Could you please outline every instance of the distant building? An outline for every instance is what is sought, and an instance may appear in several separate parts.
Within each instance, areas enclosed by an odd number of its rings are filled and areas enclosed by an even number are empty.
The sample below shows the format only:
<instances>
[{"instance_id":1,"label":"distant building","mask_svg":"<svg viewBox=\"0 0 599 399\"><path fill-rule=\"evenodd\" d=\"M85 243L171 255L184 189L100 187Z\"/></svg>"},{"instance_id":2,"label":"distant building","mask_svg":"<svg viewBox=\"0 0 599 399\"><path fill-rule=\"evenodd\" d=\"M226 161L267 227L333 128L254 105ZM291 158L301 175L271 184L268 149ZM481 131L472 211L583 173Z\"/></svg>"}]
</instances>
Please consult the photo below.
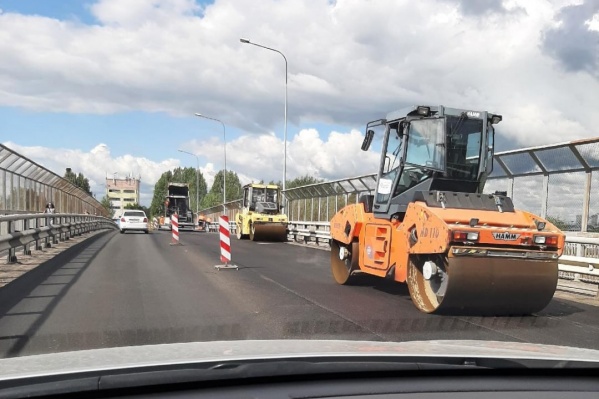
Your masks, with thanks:
<instances>
[{"instance_id":1,"label":"distant building","mask_svg":"<svg viewBox=\"0 0 599 399\"><path fill-rule=\"evenodd\" d=\"M137 178L127 176L125 179L119 179L115 177L111 178L106 178L106 194L110 201L115 216L119 216L123 213L124 207L128 204L132 204L136 203L139 204L140 200L140 179L135 179Z\"/></svg>"}]
</instances>

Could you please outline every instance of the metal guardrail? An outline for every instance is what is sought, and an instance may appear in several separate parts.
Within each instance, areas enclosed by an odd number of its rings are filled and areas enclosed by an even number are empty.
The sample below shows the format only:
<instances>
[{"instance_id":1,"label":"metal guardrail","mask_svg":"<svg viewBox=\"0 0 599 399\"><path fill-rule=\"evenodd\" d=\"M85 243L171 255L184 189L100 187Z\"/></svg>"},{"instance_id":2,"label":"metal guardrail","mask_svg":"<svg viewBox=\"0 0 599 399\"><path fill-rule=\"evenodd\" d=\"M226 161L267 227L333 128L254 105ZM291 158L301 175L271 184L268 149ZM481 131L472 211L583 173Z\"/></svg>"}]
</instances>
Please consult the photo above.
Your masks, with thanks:
<instances>
[{"instance_id":1,"label":"metal guardrail","mask_svg":"<svg viewBox=\"0 0 599 399\"><path fill-rule=\"evenodd\" d=\"M30 255L32 245L37 251L49 246L87 232L104 229L118 229L117 225L110 219L99 216L75 214L20 214L8 216L0 216L0 254L7 254L7 263L13 263L17 261L16 251L22 247L23 254Z\"/></svg>"},{"instance_id":2,"label":"metal guardrail","mask_svg":"<svg viewBox=\"0 0 599 399\"><path fill-rule=\"evenodd\" d=\"M329 222L315 222L291 221L288 225L288 235L296 242L302 242L306 244L312 242L318 245L330 245L330 226Z\"/></svg>"},{"instance_id":3,"label":"metal guardrail","mask_svg":"<svg viewBox=\"0 0 599 399\"><path fill-rule=\"evenodd\" d=\"M219 230L219 222L213 222L208 224L208 231L211 232L218 232ZM229 227L230 225L230 233L232 234L236 234L236 228L237 226L235 221L230 221Z\"/></svg>"}]
</instances>

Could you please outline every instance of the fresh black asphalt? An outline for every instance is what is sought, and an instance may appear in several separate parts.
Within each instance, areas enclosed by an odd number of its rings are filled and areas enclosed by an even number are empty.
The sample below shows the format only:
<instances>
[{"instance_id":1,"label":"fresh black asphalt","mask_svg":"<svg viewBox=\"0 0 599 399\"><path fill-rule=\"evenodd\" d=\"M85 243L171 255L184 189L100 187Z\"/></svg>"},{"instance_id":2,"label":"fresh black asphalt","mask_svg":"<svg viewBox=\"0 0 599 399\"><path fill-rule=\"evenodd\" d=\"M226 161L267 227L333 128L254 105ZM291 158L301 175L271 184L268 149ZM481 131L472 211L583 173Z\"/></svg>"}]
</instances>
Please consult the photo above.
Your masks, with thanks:
<instances>
[{"instance_id":1,"label":"fresh black asphalt","mask_svg":"<svg viewBox=\"0 0 599 399\"><path fill-rule=\"evenodd\" d=\"M339 286L332 279L329 267L330 252L322 250L284 243L257 243L232 239L233 262L240 270L215 270L214 265L220 264L218 234L181 231L181 246L172 246L169 232L158 231L150 234L109 232L95 236L63 253L0 289L0 357L8 357L32 354L108 347L196 341L262 339L340 339L394 341L464 339L518 341L583 347L599 349L599 308L556 298L540 314L524 317L462 317L429 315L418 312L411 302L405 285L364 276L355 286Z\"/></svg>"}]
</instances>

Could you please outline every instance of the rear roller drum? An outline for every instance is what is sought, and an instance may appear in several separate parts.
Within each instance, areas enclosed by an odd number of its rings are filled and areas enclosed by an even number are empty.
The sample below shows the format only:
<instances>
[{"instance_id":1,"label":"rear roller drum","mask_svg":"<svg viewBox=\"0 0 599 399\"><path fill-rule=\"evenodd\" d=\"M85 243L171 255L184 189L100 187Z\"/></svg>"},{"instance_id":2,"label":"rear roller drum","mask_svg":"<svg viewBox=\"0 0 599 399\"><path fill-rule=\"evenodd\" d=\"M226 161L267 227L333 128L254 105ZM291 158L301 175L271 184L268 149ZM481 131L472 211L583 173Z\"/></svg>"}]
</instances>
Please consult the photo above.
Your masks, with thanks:
<instances>
[{"instance_id":1,"label":"rear roller drum","mask_svg":"<svg viewBox=\"0 0 599 399\"><path fill-rule=\"evenodd\" d=\"M345 285L351 284L351 283L355 276L352 276L352 272L359 270L359 242L354 242L350 245L344 244L334 240L331 241L331 268L334 279L338 284Z\"/></svg>"},{"instance_id":2,"label":"rear roller drum","mask_svg":"<svg viewBox=\"0 0 599 399\"><path fill-rule=\"evenodd\" d=\"M418 309L427 313L431 313L437 310L444 299L447 289L448 282L447 263L444 256L436 255L438 256L411 256L408 271L408 286L412 300Z\"/></svg>"}]
</instances>

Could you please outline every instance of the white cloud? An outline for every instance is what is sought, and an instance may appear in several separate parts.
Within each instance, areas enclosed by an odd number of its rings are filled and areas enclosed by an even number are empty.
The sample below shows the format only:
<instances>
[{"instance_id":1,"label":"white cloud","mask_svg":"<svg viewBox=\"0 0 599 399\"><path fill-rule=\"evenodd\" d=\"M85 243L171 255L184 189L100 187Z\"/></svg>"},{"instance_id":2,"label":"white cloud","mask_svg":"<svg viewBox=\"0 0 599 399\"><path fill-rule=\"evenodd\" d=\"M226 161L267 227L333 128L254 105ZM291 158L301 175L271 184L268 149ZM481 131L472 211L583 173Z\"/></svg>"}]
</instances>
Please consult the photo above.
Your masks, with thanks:
<instances>
[{"instance_id":1,"label":"white cloud","mask_svg":"<svg viewBox=\"0 0 599 399\"><path fill-rule=\"evenodd\" d=\"M190 0L97 0L89 8L99 23L93 26L32 15L0 13L0 105L64 112L109 113L128 110L161 111L182 115L201 110L251 132L271 131L282 119L284 61L277 53L239 43L239 36L283 51L289 61L289 121L305 125L315 120L355 127L404 105L424 102L495 111L505 115L500 133L516 145L547 144L559 137L574 139L598 134L599 79L586 72L570 73L561 69L542 49L543 31L556 25L554 18L567 1L526 0L494 1L491 9L465 13L465 5L439 0L408 1L316 0L308 2L299 0L249 2L245 0L220 0L202 8ZM589 27L595 26L596 16L589 15Z\"/></svg>"},{"instance_id":2,"label":"white cloud","mask_svg":"<svg viewBox=\"0 0 599 399\"><path fill-rule=\"evenodd\" d=\"M586 21L585 22L586 25L588 26L589 30L599 31L599 12L595 14L594 13L593 17Z\"/></svg>"},{"instance_id":3,"label":"white cloud","mask_svg":"<svg viewBox=\"0 0 599 399\"><path fill-rule=\"evenodd\" d=\"M375 170L380 156L372 151L365 153L360 150L360 146L363 140L363 135L356 130L346 133L332 132L323 138L316 129L304 129L290 139L287 149L287 178L291 179L300 176L309 175L328 180L336 179L370 173ZM243 183L251 181L270 180L279 181L283 180L284 141L273 135L245 135L227 142L227 169L236 171ZM185 146L192 152L202 156L222 168L224 153L222 141L215 138L207 141L194 141Z\"/></svg>"},{"instance_id":4,"label":"white cloud","mask_svg":"<svg viewBox=\"0 0 599 399\"><path fill-rule=\"evenodd\" d=\"M513 146L533 146L597 135L599 98L599 78L587 72L567 72L542 50L543 34L560 23L555 18L562 7L582 2L533 0L492 1L497 12L477 9L476 15L463 13L466 2L438 0L407 1L321 0L266 0L252 3L245 0L218 0L209 6L199 6L190 0L97 0L89 7L98 25L4 12L0 14L0 105L46 111L105 114L126 111L162 111L179 115L201 111L242 129L243 134L227 143L227 168L238 172L243 184L253 180L281 180L283 175L283 141L275 135L255 134L279 127L283 119L284 61L278 54L238 42L241 37L282 50L289 61L289 121L302 129L288 141L288 178L308 174L328 180L373 172L379 156L360 152L361 134L348 128L346 132L320 132L310 127L314 121L356 127L406 105L424 102L499 112L505 117L497 129L500 141L511 141ZM95 192L102 192L105 175L113 172L142 174L142 198L149 201L151 188L162 172L180 165L177 159L154 161L134 155L114 157L106 145L87 150L23 147L9 142L9 146L60 173L66 166L89 177ZM188 147L208 160L201 168L209 186L222 166L222 140L191 141ZM540 212L539 182L516 182L516 205ZM574 191L565 190L549 206L559 214L572 215L567 200ZM584 21L589 30L597 31L597 12Z\"/></svg>"},{"instance_id":5,"label":"white cloud","mask_svg":"<svg viewBox=\"0 0 599 399\"><path fill-rule=\"evenodd\" d=\"M154 185L163 172L182 166L178 159L166 159L159 162L129 154L114 157L106 144L99 144L89 150L57 149L38 146L22 146L9 141L3 144L62 176L66 168L70 168L77 173L82 172L90 181L91 190L101 199L105 191L105 178L112 176L115 171L120 178L130 174L135 177L142 176L141 201L145 206L150 204ZM288 179L308 175L329 180L369 173L375 169L378 161L378 155L373 152L364 153L359 149L364 136L358 130L347 133L331 132L324 140L316 129L305 129L292 137L288 145ZM244 135L227 143L227 169L235 171L238 175L242 185L254 181L283 181L283 141L273 135ZM213 138L205 141L195 141L183 144L191 152L208 159L205 165L200 165L200 169L207 183L208 188L212 187L216 173L223 168L223 142Z\"/></svg>"}]
</instances>

